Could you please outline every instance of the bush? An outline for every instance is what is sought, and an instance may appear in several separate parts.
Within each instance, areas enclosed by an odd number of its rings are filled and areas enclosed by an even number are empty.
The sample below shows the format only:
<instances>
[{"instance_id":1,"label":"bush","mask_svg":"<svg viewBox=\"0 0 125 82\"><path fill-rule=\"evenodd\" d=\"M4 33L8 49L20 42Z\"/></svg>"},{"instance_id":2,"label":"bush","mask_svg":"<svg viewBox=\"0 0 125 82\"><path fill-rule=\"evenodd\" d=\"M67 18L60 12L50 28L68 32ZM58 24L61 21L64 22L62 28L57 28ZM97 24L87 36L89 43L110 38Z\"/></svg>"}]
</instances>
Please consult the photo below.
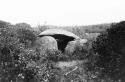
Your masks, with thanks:
<instances>
[{"instance_id":1,"label":"bush","mask_svg":"<svg viewBox=\"0 0 125 82\"><path fill-rule=\"evenodd\" d=\"M10 23L0 20L0 28L5 28L9 26L10 24Z\"/></svg>"},{"instance_id":2,"label":"bush","mask_svg":"<svg viewBox=\"0 0 125 82\"><path fill-rule=\"evenodd\" d=\"M94 51L98 54L99 59L97 63L96 62L96 66L100 68L102 72L102 76L106 75L112 78L119 79L122 77L120 76L125 76L125 71L122 69L125 69L125 62L124 64L125 60L125 21L123 21L121 22L116 24L112 24L110 29L107 29L105 33L103 33L97 37L96 41L94 42L93 43L93 47Z\"/></svg>"},{"instance_id":3,"label":"bush","mask_svg":"<svg viewBox=\"0 0 125 82\"><path fill-rule=\"evenodd\" d=\"M16 29L17 35L17 36L19 39L20 43L23 43L26 47L30 47L33 46L34 43L36 39L36 35L32 28L30 27L31 26L24 23L20 23L22 24L17 24L15 28L13 29Z\"/></svg>"},{"instance_id":4,"label":"bush","mask_svg":"<svg viewBox=\"0 0 125 82\"><path fill-rule=\"evenodd\" d=\"M34 61L39 60L39 56L37 52L33 50L26 48L25 45L20 42L20 38L18 38L18 34L16 30L15 29L8 26L5 28L1 28L0 31L0 82L9 82L13 81L14 82L18 82L19 80L20 79L24 81L25 82L29 82L29 79L32 79L36 76L34 75L38 72L35 72L36 68L37 65L34 63L30 63L31 62L36 62ZM29 62L31 65L32 66L27 66L29 65Z\"/></svg>"}]
</instances>

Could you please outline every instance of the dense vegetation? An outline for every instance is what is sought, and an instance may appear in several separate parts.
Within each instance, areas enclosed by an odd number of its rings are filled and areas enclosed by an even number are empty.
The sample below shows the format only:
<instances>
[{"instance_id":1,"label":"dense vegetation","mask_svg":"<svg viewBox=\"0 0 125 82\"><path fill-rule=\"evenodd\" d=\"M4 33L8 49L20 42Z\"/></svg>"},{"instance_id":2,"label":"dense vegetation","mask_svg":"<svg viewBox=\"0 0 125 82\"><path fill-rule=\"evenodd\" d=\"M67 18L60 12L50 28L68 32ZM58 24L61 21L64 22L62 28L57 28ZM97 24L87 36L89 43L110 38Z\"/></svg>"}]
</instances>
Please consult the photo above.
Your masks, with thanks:
<instances>
[{"instance_id":1,"label":"dense vegetation","mask_svg":"<svg viewBox=\"0 0 125 82\"><path fill-rule=\"evenodd\" d=\"M97 37L96 41L93 43L93 47L94 51L98 53L99 59L97 63L97 67L101 67L100 68L102 72L102 76L104 77L105 75L114 79L115 78L116 80L121 79L123 79L124 82L125 78L124 80L125 73L124 68L125 70L125 21L123 21L121 22L116 24L112 24L110 29L106 29L108 30L106 32L101 34L101 35Z\"/></svg>"},{"instance_id":2,"label":"dense vegetation","mask_svg":"<svg viewBox=\"0 0 125 82\"><path fill-rule=\"evenodd\" d=\"M34 41L34 40L36 37L36 35L31 31L27 29L23 28L17 28L16 26L9 24L8 25L4 22L0 22L3 24L2 27L0 25L0 70L1 68L0 77L0 82L11 82L11 81L15 82L19 82L19 79L23 79L24 77L25 82L29 82L27 81L32 78L34 74L34 70L32 68L28 67L27 68L27 64L31 62L32 59L34 61L38 59L37 54L37 53L32 50L31 50L26 46L29 45L31 46ZM32 40L31 38L27 38L27 34L30 34L28 35L32 36ZM4 26L5 25L7 26ZM21 35L22 34L24 35ZM29 42L31 43L28 43Z\"/></svg>"},{"instance_id":3,"label":"dense vegetation","mask_svg":"<svg viewBox=\"0 0 125 82\"><path fill-rule=\"evenodd\" d=\"M20 23L13 25L9 23L4 21L0 21L0 82L63 82L62 79L66 82L115 82L114 80L118 81L120 79L124 81L125 72L124 70L125 66L124 62L125 62L124 58L125 58L124 54L125 54L125 23L124 21L119 23L107 24L96 25L90 26L77 26L66 28L68 27L62 27L62 28L70 31L82 38L84 38L88 39L88 43L86 45L82 46L78 45L73 54L64 54L57 50L50 51L46 51L46 53L42 53L41 54L39 45L41 44L36 41L40 38L37 37L39 33L49 28L60 28L58 27L52 26L54 27L48 26L40 26L33 28L28 24L24 23ZM85 60L84 59L88 61L77 66L80 68L78 69L74 72L66 76L62 74L64 74L65 73L58 68L54 68L54 64L59 61Z\"/></svg>"}]
</instances>

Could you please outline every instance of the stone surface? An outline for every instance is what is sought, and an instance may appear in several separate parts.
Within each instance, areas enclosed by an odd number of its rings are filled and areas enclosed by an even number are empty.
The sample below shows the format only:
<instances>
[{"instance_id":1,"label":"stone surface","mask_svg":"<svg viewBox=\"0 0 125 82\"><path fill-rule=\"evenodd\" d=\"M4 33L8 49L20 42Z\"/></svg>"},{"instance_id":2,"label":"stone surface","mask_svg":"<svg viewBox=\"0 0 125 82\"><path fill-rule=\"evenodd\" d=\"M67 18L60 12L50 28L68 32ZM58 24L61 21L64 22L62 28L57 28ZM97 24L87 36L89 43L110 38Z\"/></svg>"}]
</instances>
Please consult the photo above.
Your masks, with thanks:
<instances>
[{"instance_id":1,"label":"stone surface","mask_svg":"<svg viewBox=\"0 0 125 82\"><path fill-rule=\"evenodd\" d=\"M53 37L49 36L45 36L43 37L42 37L37 40L37 44L41 52L41 54L43 54L47 51L56 50L58 50L57 42Z\"/></svg>"},{"instance_id":2,"label":"stone surface","mask_svg":"<svg viewBox=\"0 0 125 82\"><path fill-rule=\"evenodd\" d=\"M75 49L79 47L80 48L84 48L85 46L86 48L85 43L87 43L87 40L85 39L78 39L80 40L71 41L68 43L65 49L65 54L72 54L75 50Z\"/></svg>"},{"instance_id":3,"label":"stone surface","mask_svg":"<svg viewBox=\"0 0 125 82\"><path fill-rule=\"evenodd\" d=\"M64 35L68 37L71 37L75 39L79 39L79 37L73 33L63 29L48 29L44 31L39 34L39 36L46 36L47 35L52 36L57 34L60 35Z\"/></svg>"},{"instance_id":4,"label":"stone surface","mask_svg":"<svg viewBox=\"0 0 125 82\"><path fill-rule=\"evenodd\" d=\"M65 49L65 54L72 54L75 50L76 45L77 41L70 41L67 45Z\"/></svg>"},{"instance_id":5,"label":"stone surface","mask_svg":"<svg viewBox=\"0 0 125 82\"><path fill-rule=\"evenodd\" d=\"M80 39L78 36L71 32L67 31L63 29L48 29L44 31L39 34L39 37L47 36L51 36L55 38L57 42L58 46L58 49L63 52L64 52L65 48L66 47L68 42L71 41L75 40L76 39Z\"/></svg>"}]
</instances>

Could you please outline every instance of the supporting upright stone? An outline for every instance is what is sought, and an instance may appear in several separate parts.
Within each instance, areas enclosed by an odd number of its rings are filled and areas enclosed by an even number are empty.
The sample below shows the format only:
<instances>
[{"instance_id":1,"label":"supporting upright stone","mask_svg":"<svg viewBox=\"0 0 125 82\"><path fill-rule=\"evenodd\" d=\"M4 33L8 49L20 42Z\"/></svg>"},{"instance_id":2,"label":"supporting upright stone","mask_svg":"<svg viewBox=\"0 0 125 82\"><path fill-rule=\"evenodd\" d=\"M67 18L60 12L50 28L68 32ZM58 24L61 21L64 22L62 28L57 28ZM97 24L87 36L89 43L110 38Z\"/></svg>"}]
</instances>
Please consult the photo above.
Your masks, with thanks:
<instances>
[{"instance_id":1,"label":"supporting upright stone","mask_svg":"<svg viewBox=\"0 0 125 82\"><path fill-rule=\"evenodd\" d=\"M39 38L37 41L40 51L40 54L45 54L46 51L49 51L58 50L57 42L53 37L49 36L46 36Z\"/></svg>"}]
</instances>

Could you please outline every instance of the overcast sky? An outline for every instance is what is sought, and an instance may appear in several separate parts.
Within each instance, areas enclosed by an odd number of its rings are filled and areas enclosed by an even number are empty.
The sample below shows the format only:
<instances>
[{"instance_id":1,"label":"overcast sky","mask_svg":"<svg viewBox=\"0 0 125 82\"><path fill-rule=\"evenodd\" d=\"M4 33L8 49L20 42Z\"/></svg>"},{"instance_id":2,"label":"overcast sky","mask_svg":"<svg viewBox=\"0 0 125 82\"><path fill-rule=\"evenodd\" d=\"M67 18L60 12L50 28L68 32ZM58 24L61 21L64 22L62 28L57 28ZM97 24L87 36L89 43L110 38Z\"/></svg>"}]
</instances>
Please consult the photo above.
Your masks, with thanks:
<instances>
[{"instance_id":1,"label":"overcast sky","mask_svg":"<svg viewBox=\"0 0 125 82\"><path fill-rule=\"evenodd\" d=\"M25 22L30 24L34 26L39 25L45 24L54 25L63 25L67 26L72 25L85 25L96 24L114 22L118 22L124 20L125 20L125 0L0 0L0 20L8 21L9 22L13 24L21 22Z\"/></svg>"}]
</instances>

